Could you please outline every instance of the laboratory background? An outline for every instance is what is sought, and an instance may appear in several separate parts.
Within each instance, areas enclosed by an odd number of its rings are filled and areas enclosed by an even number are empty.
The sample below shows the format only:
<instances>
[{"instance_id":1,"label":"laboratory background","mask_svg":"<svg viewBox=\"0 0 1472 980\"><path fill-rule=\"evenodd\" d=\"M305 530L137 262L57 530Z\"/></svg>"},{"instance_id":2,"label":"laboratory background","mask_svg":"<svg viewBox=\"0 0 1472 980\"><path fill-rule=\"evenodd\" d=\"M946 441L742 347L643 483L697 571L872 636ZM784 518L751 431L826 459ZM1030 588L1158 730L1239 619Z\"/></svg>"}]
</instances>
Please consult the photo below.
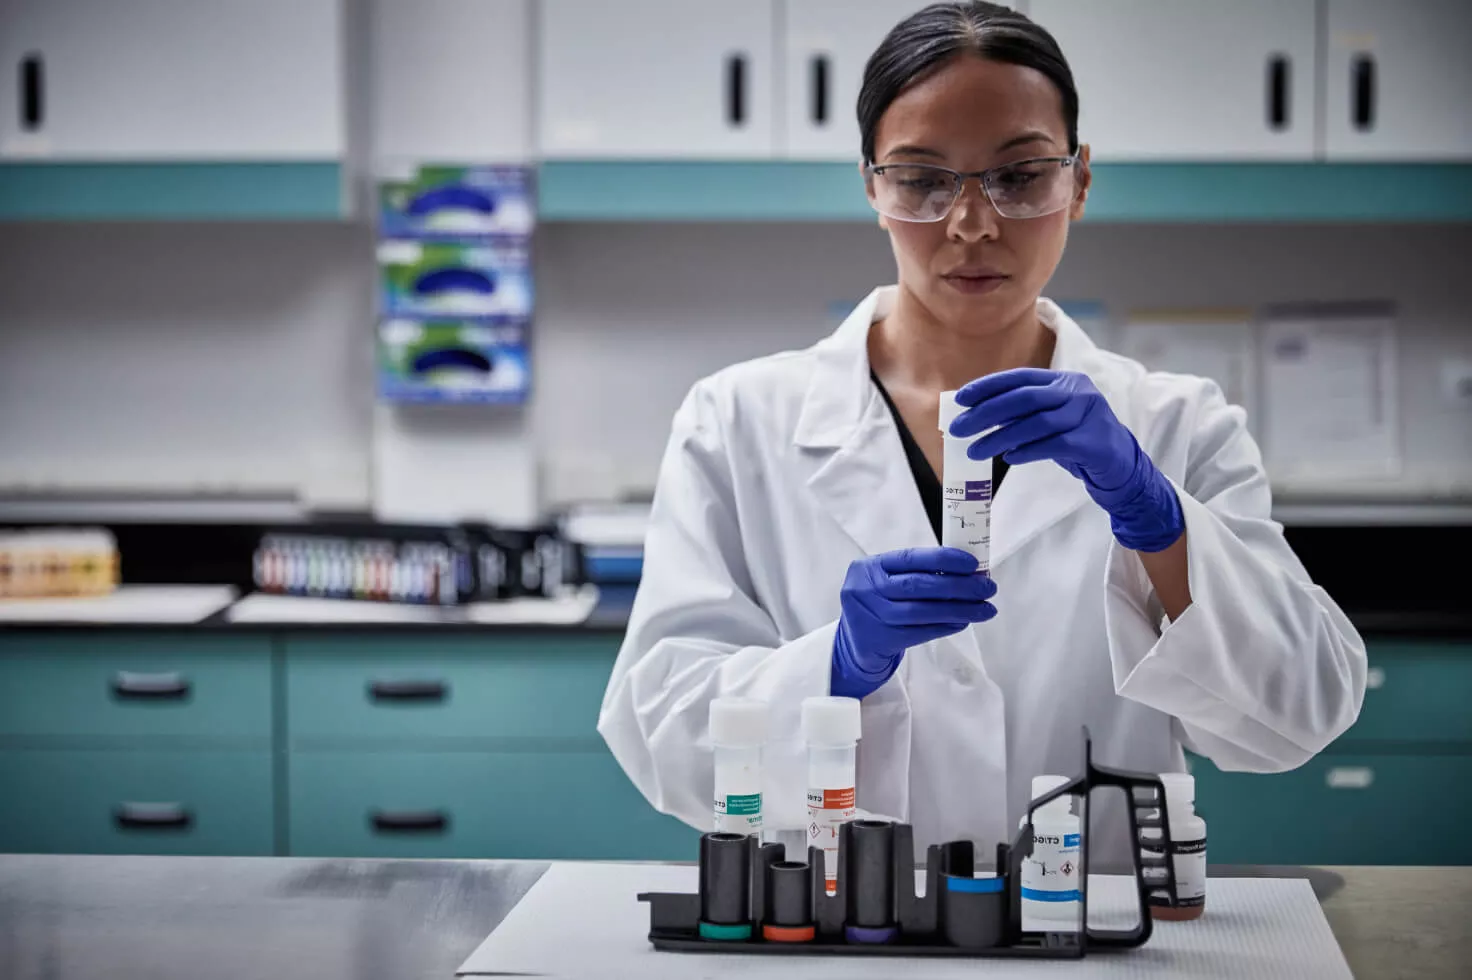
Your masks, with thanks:
<instances>
[{"instance_id":1,"label":"laboratory background","mask_svg":"<svg viewBox=\"0 0 1472 980\"><path fill-rule=\"evenodd\" d=\"M15 854L692 860L698 832L648 806L594 729L639 573L649 503L673 413L694 381L736 361L818 342L875 286L894 281L893 255L863 192L854 104L864 61L887 29L921 4L907 0L0 0L0 851ZM1345 610L1366 641L1371 672L1359 721L1313 761L1283 774L1231 774L1190 759L1214 863L1269 865L1472 865L1472 613L1467 598L1472 481L1472 3L1451 0L1017 0L1061 42L1081 91L1080 136L1093 150L1093 189L1048 291L1098 342L1150 366L1212 377L1246 413L1272 480L1275 516L1310 573Z\"/></svg>"}]
</instances>

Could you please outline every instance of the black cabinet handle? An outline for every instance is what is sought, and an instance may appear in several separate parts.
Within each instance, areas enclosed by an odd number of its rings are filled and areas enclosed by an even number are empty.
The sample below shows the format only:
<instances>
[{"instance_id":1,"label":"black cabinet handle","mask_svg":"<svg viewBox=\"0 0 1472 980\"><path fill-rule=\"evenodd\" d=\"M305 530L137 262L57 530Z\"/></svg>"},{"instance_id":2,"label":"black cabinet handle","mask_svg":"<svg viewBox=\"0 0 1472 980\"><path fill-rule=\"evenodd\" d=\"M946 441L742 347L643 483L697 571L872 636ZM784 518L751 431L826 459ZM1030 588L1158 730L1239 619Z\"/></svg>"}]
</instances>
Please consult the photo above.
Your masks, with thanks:
<instances>
[{"instance_id":1,"label":"black cabinet handle","mask_svg":"<svg viewBox=\"0 0 1472 980\"><path fill-rule=\"evenodd\" d=\"M368 682L369 698L374 701L445 701L449 693L449 685L441 680L385 680Z\"/></svg>"},{"instance_id":2,"label":"black cabinet handle","mask_svg":"<svg viewBox=\"0 0 1472 980\"><path fill-rule=\"evenodd\" d=\"M40 129L43 123L44 95L44 66L40 55L36 53L29 53L20 61L19 70L20 116L22 130L33 131Z\"/></svg>"},{"instance_id":3,"label":"black cabinet handle","mask_svg":"<svg viewBox=\"0 0 1472 980\"><path fill-rule=\"evenodd\" d=\"M811 112L814 125L826 125L828 116L829 60L827 55L814 55L810 64L812 102Z\"/></svg>"},{"instance_id":4,"label":"black cabinet handle","mask_svg":"<svg viewBox=\"0 0 1472 980\"><path fill-rule=\"evenodd\" d=\"M186 829L192 824L191 812L183 805L178 803L148 803L126 802L118 805L114 812L114 819L117 825L124 828L157 830L172 829Z\"/></svg>"},{"instance_id":5,"label":"black cabinet handle","mask_svg":"<svg viewBox=\"0 0 1472 980\"><path fill-rule=\"evenodd\" d=\"M734 126L743 126L746 120L746 59L742 54L728 56L726 68L728 123Z\"/></svg>"},{"instance_id":6,"label":"black cabinet handle","mask_svg":"<svg viewBox=\"0 0 1472 980\"><path fill-rule=\"evenodd\" d=\"M1281 130L1287 128L1289 116L1289 103L1290 65L1286 55L1276 54L1268 58L1267 75L1268 103L1267 108L1268 122L1270 129Z\"/></svg>"},{"instance_id":7,"label":"black cabinet handle","mask_svg":"<svg viewBox=\"0 0 1472 980\"><path fill-rule=\"evenodd\" d=\"M1373 56L1366 52L1358 52L1352 58L1350 64L1352 96L1352 121L1355 128L1360 131L1367 131L1374 128L1376 90L1375 63Z\"/></svg>"},{"instance_id":8,"label":"black cabinet handle","mask_svg":"<svg viewBox=\"0 0 1472 980\"><path fill-rule=\"evenodd\" d=\"M449 815L441 810L395 811L375 810L370 813L370 819L373 829L378 832L392 833L405 832L443 832L449 825Z\"/></svg>"},{"instance_id":9,"label":"black cabinet handle","mask_svg":"<svg viewBox=\"0 0 1472 980\"><path fill-rule=\"evenodd\" d=\"M142 673L119 671L112 680L112 691L116 697L158 700L178 700L188 697L191 687L187 678L178 672L156 673Z\"/></svg>"}]
</instances>

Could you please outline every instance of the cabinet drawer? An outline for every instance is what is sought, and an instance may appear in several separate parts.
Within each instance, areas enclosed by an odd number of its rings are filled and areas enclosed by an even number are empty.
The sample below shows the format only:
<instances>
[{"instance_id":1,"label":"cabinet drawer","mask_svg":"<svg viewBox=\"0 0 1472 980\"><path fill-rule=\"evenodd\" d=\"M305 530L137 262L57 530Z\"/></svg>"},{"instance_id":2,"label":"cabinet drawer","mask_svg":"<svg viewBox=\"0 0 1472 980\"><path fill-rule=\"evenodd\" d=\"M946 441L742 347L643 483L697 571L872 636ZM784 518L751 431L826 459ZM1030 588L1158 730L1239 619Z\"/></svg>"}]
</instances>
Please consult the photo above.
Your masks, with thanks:
<instances>
[{"instance_id":1,"label":"cabinet drawer","mask_svg":"<svg viewBox=\"0 0 1472 980\"><path fill-rule=\"evenodd\" d=\"M269 738L271 730L271 683L270 640L264 637L136 634L78 631L74 633L22 633L0 637L0 736L185 736Z\"/></svg>"},{"instance_id":2,"label":"cabinet drawer","mask_svg":"<svg viewBox=\"0 0 1472 980\"><path fill-rule=\"evenodd\" d=\"M290 756L290 854L312 856L383 856L387 857L689 860L697 848L697 832L651 808L607 752L530 753L300 752Z\"/></svg>"},{"instance_id":3,"label":"cabinet drawer","mask_svg":"<svg viewBox=\"0 0 1472 980\"><path fill-rule=\"evenodd\" d=\"M1434 756L1333 754L1319 756L1297 770L1274 774L1222 773L1206 760L1192 760L1197 788L1197 809L1208 825L1208 861L1227 864L1297 864L1472 865L1472 836L1465 832L1467 806L1472 805L1472 756Z\"/></svg>"},{"instance_id":4,"label":"cabinet drawer","mask_svg":"<svg viewBox=\"0 0 1472 980\"><path fill-rule=\"evenodd\" d=\"M1347 746L1370 741L1401 741L1466 743L1472 749L1472 712L1467 709L1468 692L1472 692L1472 644L1423 641L1368 641L1370 677L1359 719L1337 744Z\"/></svg>"},{"instance_id":5,"label":"cabinet drawer","mask_svg":"<svg viewBox=\"0 0 1472 980\"><path fill-rule=\"evenodd\" d=\"M270 754L265 751L87 751L29 749L0 752L0 782L6 798L0 808L0 852L226 855L268 855L273 853L272 780Z\"/></svg>"},{"instance_id":6,"label":"cabinet drawer","mask_svg":"<svg viewBox=\"0 0 1472 980\"><path fill-rule=\"evenodd\" d=\"M617 651L617 639L609 636L555 636L533 634L373 640L344 637L289 641L286 661L288 722L294 745L306 746L314 739L354 737L391 738L579 738L596 740L596 721L603 694Z\"/></svg>"}]
</instances>

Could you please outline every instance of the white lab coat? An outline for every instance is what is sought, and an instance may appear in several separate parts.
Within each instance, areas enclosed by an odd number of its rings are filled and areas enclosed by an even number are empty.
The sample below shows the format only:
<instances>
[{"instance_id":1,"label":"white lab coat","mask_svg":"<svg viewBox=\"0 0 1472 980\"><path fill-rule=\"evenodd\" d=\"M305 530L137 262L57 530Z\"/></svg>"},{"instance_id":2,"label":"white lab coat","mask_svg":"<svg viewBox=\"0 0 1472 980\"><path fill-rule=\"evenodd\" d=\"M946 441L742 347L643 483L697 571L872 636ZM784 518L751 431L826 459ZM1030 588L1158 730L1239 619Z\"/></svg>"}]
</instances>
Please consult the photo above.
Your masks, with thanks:
<instances>
[{"instance_id":1,"label":"white lab coat","mask_svg":"<svg viewBox=\"0 0 1472 980\"><path fill-rule=\"evenodd\" d=\"M1270 517L1270 488L1244 415L1206 378L1146 371L1139 363L1100 349L1055 304L1042 299L1038 315L1057 335L1052 368L1088 374L1179 494L1188 534L1190 608L1169 623L1137 555L1114 542L1107 516L1061 466L1046 460L1011 467L993 503L991 535L996 617L965 632L910 649L892 679L863 701L857 789L858 807L912 822L917 846L969 838L986 853L1014 835L1036 773L1077 774L1083 724L1092 731L1096 762L1150 772L1181 771L1185 745L1227 770L1278 771L1300 766L1355 721L1363 698L1367 657L1357 632L1329 596L1312 582ZM713 697L744 694L769 703L771 736L764 759L764 811L768 829L805 828L806 755L800 732L800 704L805 697L827 694L840 588L851 560L891 549L937 545L891 416L870 378L866 340L871 323L892 305L895 286L873 292L832 335L810 348L737 364L695 384L675 416L658 480L646 542L643 578L602 705L598 728L627 774L655 808L704 831L712 824L713 765L706 720ZM1113 863L1124 856L1122 801L1111 810L1096 807L1094 855Z\"/></svg>"}]
</instances>

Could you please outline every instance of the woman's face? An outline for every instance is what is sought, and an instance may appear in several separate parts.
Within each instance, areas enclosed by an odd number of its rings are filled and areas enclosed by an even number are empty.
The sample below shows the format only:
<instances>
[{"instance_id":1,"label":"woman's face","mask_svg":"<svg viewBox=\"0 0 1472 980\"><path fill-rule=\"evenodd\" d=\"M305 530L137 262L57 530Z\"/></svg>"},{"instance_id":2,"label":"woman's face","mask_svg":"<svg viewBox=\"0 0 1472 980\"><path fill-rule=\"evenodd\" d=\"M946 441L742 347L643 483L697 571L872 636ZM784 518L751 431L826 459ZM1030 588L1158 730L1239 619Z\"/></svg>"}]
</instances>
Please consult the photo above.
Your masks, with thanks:
<instances>
[{"instance_id":1,"label":"woman's face","mask_svg":"<svg viewBox=\"0 0 1472 980\"><path fill-rule=\"evenodd\" d=\"M1061 258L1070 221L1082 214L1088 180L1086 166L1079 167L1077 190L1068 208L1033 218L1003 218L992 205L975 178L966 179L961 195L945 218L931 222L912 222L881 216L880 223L890 235L901 284L937 319L962 331L979 335L1006 329L1030 312ZM936 165L963 172L975 172L1038 157L1069 156L1069 147L1060 94L1044 73L1025 67L963 55L900 94L881 116L876 131L874 164L916 163ZM1087 147L1080 154L1087 163Z\"/></svg>"}]
</instances>

